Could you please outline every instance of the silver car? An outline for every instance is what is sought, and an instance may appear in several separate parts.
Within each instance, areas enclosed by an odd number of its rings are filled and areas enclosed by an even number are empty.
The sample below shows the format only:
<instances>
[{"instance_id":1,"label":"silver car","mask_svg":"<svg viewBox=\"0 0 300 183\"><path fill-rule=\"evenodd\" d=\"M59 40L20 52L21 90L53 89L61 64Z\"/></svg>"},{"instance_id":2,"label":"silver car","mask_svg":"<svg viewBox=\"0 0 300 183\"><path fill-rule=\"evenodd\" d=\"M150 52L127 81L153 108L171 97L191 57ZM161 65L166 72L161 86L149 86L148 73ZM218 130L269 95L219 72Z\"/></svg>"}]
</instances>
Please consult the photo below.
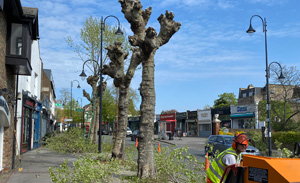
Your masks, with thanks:
<instances>
[{"instance_id":1,"label":"silver car","mask_svg":"<svg viewBox=\"0 0 300 183\"><path fill-rule=\"evenodd\" d=\"M232 146L233 141L234 137L229 135L210 135L208 139L205 148L205 152L208 152L209 148L209 146L207 145L212 144L213 146L212 153L209 153L209 155L214 155L214 154L217 150L220 152L221 152L227 149ZM248 145L247 149L243 152L240 154L244 155L242 154L260 155L259 149L258 149L255 147Z\"/></svg>"}]
</instances>

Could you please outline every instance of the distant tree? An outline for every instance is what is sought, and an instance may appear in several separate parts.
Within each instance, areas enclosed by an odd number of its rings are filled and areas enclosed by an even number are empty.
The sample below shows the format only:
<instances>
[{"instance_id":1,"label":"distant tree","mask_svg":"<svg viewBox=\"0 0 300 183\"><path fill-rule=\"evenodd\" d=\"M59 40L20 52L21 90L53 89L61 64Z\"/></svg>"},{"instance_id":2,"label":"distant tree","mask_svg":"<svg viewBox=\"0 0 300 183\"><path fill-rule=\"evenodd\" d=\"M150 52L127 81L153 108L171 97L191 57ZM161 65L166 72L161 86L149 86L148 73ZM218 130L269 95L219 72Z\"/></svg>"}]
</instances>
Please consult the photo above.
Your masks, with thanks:
<instances>
[{"instance_id":1,"label":"distant tree","mask_svg":"<svg viewBox=\"0 0 300 183\"><path fill-rule=\"evenodd\" d=\"M276 84L276 91L274 94L270 94L271 114L271 125L273 130L280 131L295 130L299 129L299 124L300 124L299 120L300 108L300 89L299 91L300 83L300 73L298 69L294 66L289 67L282 65L283 74L285 78L282 82L278 78L280 74L280 69L277 64L271 64L271 79L274 84ZM259 104L259 111L260 115L259 116L261 120L265 120L267 118L266 101L261 101ZM270 91L272 90L270 87Z\"/></svg>"},{"instance_id":2,"label":"distant tree","mask_svg":"<svg viewBox=\"0 0 300 183\"><path fill-rule=\"evenodd\" d=\"M207 104L203 107L203 110L206 110L211 109L211 106Z\"/></svg>"},{"instance_id":3,"label":"distant tree","mask_svg":"<svg viewBox=\"0 0 300 183\"><path fill-rule=\"evenodd\" d=\"M235 93L225 93L218 95L219 98L214 101L214 105L213 108L219 108L230 107L230 105L237 105L237 97L233 94Z\"/></svg>"},{"instance_id":4,"label":"distant tree","mask_svg":"<svg viewBox=\"0 0 300 183\"><path fill-rule=\"evenodd\" d=\"M63 107L61 108L56 108L55 110L56 116L58 120L69 118L70 118L71 114L71 103L70 101L71 97L70 93L70 89L66 88L62 88L59 92L58 99L59 100L62 102ZM74 110L80 108L79 104L76 102L74 98L72 98L72 113L73 123L79 123L81 120L80 114Z\"/></svg>"},{"instance_id":5,"label":"distant tree","mask_svg":"<svg viewBox=\"0 0 300 183\"><path fill-rule=\"evenodd\" d=\"M288 115L286 116L290 116L294 113L289 103L286 103L285 105L284 101L270 101L271 107L272 105L270 113L271 117L272 118L270 118L272 130L277 131L284 131L295 130L297 127L297 125L294 120L290 119L286 121L282 121L284 114ZM266 107L267 101L265 100L261 100L259 103L258 107L259 115L258 113L259 119L259 120L264 121L266 120L267 116L267 111Z\"/></svg>"},{"instance_id":6,"label":"distant tree","mask_svg":"<svg viewBox=\"0 0 300 183\"><path fill-rule=\"evenodd\" d=\"M179 112L177 110L173 109L169 110L164 110L160 113L163 114L169 114Z\"/></svg>"},{"instance_id":7,"label":"distant tree","mask_svg":"<svg viewBox=\"0 0 300 183\"><path fill-rule=\"evenodd\" d=\"M139 95L137 92L138 91L131 88L129 88L129 103L128 114L132 116L137 116L139 115L139 111L138 113L136 105L140 100Z\"/></svg>"},{"instance_id":8,"label":"distant tree","mask_svg":"<svg viewBox=\"0 0 300 183\"><path fill-rule=\"evenodd\" d=\"M98 61L100 60L101 26L101 21L99 18L95 18L91 16L85 20L83 27L81 29L81 43L75 43L71 37L67 37L66 41L83 62L89 59L93 60ZM92 93L91 95L84 90L83 91L83 96L92 104L91 107L94 111L94 117L92 123L91 130L90 141L96 143L97 139L97 124L100 110L99 109L99 99L100 101L99 92L100 89L99 84L99 69L97 64L91 61L87 63L85 68L89 69L91 75L87 78L87 82L92 88ZM105 31L103 31L103 48L117 41L122 43L124 50L129 50L130 46L126 38L126 34L125 29L123 29L124 35L122 36L115 36L115 33L118 27L112 27L108 25L105 25ZM106 55L107 52L104 48L102 55L104 56L103 60L103 64L108 63L109 59ZM105 91L107 77L103 83L103 91ZM102 116L105 116L104 112Z\"/></svg>"},{"instance_id":9,"label":"distant tree","mask_svg":"<svg viewBox=\"0 0 300 183\"><path fill-rule=\"evenodd\" d=\"M112 96L111 88L106 88L106 89L103 94L102 104L103 108L103 117L102 115L103 121L108 122L113 122L115 119L116 114L115 105L115 99L113 95Z\"/></svg>"}]
</instances>

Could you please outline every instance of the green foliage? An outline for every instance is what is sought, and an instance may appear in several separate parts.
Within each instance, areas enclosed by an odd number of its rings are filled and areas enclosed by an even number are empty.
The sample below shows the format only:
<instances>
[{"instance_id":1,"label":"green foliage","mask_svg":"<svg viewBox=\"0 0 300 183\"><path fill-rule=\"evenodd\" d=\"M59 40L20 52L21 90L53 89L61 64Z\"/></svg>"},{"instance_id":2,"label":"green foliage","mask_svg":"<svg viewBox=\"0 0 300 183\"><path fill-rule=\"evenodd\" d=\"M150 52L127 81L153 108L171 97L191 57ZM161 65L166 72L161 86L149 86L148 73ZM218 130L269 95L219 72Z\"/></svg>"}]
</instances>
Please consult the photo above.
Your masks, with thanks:
<instances>
[{"instance_id":1,"label":"green foliage","mask_svg":"<svg viewBox=\"0 0 300 183\"><path fill-rule=\"evenodd\" d=\"M75 183L79 182L86 183L96 182L98 183L107 182L111 182L110 178L114 174L118 173L119 171L119 166L118 161L113 161L109 162L105 161L100 161L96 159L91 156L86 156L88 157L83 157L76 160L73 164L74 168L70 168L68 165L68 160L64 160L66 161L59 167L54 168L52 167L49 168L49 175L54 183Z\"/></svg>"},{"instance_id":2,"label":"green foliage","mask_svg":"<svg viewBox=\"0 0 300 183\"><path fill-rule=\"evenodd\" d=\"M267 150L268 144L266 138L263 142L262 138L263 139L262 133L256 132L258 131L252 130L254 131L250 131L246 134L249 136L250 136L251 140L248 141L250 142L252 146L254 146L260 150L260 152L263 152ZM254 142L251 142L252 141Z\"/></svg>"},{"instance_id":3,"label":"green foliage","mask_svg":"<svg viewBox=\"0 0 300 183\"><path fill-rule=\"evenodd\" d=\"M214 101L214 105L213 108L219 108L230 107L230 105L237 105L237 97L233 94L235 93L225 93L218 95L219 98Z\"/></svg>"},{"instance_id":4,"label":"green foliage","mask_svg":"<svg viewBox=\"0 0 300 183\"><path fill-rule=\"evenodd\" d=\"M283 158L287 158L291 157L292 153L293 155L292 151L291 151L286 148L281 149L282 143L277 140L275 140L275 144L277 148L278 151L282 153L281 154L280 157Z\"/></svg>"},{"instance_id":5,"label":"green foliage","mask_svg":"<svg viewBox=\"0 0 300 183\"><path fill-rule=\"evenodd\" d=\"M76 128L72 128L68 131L63 133L56 134L52 137L51 138L47 138L45 142L46 146L47 147L52 150L63 153L93 153L97 152L97 145L93 144L89 144L82 136L82 129Z\"/></svg>"},{"instance_id":6,"label":"green foliage","mask_svg":"<svg viewBox=\"0 0 300 183\"><path fill-rule=\"evenodd\" d=\"M115 120L116 112L116 105L115 98L113 96L110 88L106 88L106 89L103 94L102 103L102 110L103 114L102 115L103 121L112 122Z\"/></svg>"},{"instance_id":7,"label":"green foliage","mask_svg":"<svg viewBox=\"0 0 300 183\"><path fill-rule=\"evenodd\" d=\"M272 141L275 142L276 140L281 143L290 144L294 145L296 141L297 142L300 142L300 132L286 131L288 132L276 132L272 133Z\"/></svg>"},{"instance_id":8,"label":"green foliage","mask_svg":"<svg viewBox=\"0 0 300 183\"><path fill-rule=\"evenodd\" d=\"M285 103L282 101L270 101L271 107L271 112L270 110L271 119L270 117L272 130L277 131L284 131L295 130L297 126L297 123L291 119L287 120L284 119L284 111L286 116L291 116L293 113L292 109L289 103ZM266 110L267 101L265 100L261 100L259 103L258 107L259 115L259 120L264 121L266 120L267 116L267 108Z\"/></svg>"},{"instance_id":9,"label":"green foliage","mask_svg":"<svg viewBox=\"0 0 300 183\"><path fill-rule=\"evenodd\" d=\"M137 104L140 100L140 98L138 97L140 97L137 91L138 90L134 90L131 88L129 88L129 99L128 114L134 116L138 116L139 114L137 110L136 109Z\"/></svg>"},{"instance_id":10,"label":"green foliage","mask_svg":"<svg viewBox=\"0 0 300 183\"><path fill-rule=\"evenodd\" d=\"M194 155L188 153L188 149L189 148L186 147L182 148L175 148L177 149L169 148L162 148L161 153L155 153L156 166L158 173L158 179L162 182L166 182L170 181L175 182L199 182L200 180L205 181L206 174L204 171L204 163L199 162Z\"/></svg>"}]
</instances>

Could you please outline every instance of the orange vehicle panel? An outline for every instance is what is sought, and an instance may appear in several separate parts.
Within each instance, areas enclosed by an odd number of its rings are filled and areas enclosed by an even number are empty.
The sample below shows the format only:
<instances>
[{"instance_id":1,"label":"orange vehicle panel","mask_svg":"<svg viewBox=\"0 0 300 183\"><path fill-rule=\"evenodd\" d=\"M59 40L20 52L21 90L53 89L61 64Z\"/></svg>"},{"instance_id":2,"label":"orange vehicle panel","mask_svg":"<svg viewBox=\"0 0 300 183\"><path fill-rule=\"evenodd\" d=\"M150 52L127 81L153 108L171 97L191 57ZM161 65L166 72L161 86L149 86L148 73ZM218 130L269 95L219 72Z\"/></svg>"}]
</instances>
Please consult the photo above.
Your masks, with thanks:
<instances>
[{"instance_id":1,"label":"orange vehicle panel","mask_svg":"<svg viewBox=\"0 0 300 183\"><path fill-rule=\"evenodd\" d=\"M259 182L266 183L266 182L273 183L293 183L300 182L300 159L284 158L274 158L258 156L248 155L244 155L243 158L243 165L246 169L245 171L244 182L247 183L255 183Z\"/></svg>"}]
</instances>

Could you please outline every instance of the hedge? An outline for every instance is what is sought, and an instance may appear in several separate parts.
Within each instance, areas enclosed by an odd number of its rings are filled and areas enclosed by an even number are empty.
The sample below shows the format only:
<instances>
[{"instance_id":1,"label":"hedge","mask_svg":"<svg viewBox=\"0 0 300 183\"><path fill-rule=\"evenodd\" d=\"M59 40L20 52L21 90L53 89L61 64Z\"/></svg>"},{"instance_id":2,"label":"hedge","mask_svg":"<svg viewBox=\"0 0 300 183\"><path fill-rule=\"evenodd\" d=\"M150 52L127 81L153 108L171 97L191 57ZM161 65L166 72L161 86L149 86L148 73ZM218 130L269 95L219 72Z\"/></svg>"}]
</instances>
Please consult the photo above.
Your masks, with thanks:
<instances>
[{"instance_id":1,"label":"hedge","mask_svg":"<svg viewBox=\"0 0 300 183\"><path fill-rule=\"evenodd\" d=\"M286 144L290 144L294 145L296 141L297 142L300 142L300 132L289 131L285 132L283 131L281 132L273 132L272 135L272 142L276 142L274 141L277 140L282 143Z\"/></svg>"}]
</instances>

